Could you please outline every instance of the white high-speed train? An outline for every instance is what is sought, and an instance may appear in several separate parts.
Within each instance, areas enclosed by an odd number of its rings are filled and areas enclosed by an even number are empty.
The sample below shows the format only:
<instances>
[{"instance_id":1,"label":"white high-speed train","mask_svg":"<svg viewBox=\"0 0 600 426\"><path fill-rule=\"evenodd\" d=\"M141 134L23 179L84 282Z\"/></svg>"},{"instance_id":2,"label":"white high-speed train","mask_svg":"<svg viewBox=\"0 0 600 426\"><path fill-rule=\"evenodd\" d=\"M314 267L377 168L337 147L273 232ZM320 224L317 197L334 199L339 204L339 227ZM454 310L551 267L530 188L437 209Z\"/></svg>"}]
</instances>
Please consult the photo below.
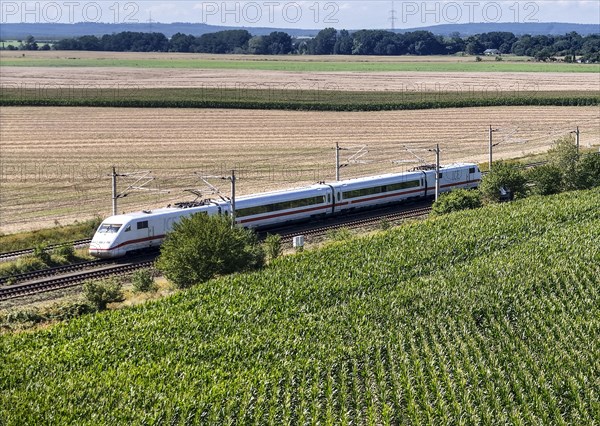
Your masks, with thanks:
<instances>
[{"instance_id":1,"label":"white high-speed train","mask_svg":"<svg viewBox=\"0 0 600 426\"><path fill-rule=\"evenodd\" d=\"M435 196L435 170L419 170L411 172L385 175L354 179L331 183L321 183L306 187L251 195L237 198L235 209L236 224L249 228L262 229L289 223L336 215L358 209L362 209L400 202L411 199L429 198ZM159 246L173 226L180 218L197 213L231 215L231 206L230 202L215 202L210 204L180 203L172 207L113 216L105 219L98 229L91 242L89 251L92 256L102 258L114 258L123 256L130 252L138 251ZM461 188L468 189L478 187L482 175L476 164L461 163L445 166L440 169L440 192L447 192Z\"/></svg>"}]
</instances>

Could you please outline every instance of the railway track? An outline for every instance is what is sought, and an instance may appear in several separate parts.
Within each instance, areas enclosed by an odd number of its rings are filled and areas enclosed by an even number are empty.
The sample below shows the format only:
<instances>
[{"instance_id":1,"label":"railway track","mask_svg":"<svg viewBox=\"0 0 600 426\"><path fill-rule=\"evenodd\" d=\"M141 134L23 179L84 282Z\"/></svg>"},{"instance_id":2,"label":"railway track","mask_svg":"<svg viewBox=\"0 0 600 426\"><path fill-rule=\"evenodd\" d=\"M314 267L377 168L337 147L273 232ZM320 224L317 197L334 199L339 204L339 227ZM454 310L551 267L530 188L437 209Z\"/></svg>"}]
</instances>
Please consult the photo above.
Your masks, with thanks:
<instances>
[{"instance_id":1,"label":"railway track","mask_svg":"<svg viewBox=\"0 0 600 426\"><path fill-rule=\"evenodd\" d=\"M128 273L143 268L152 266L156 257L148 258L147 255L145 260L140 260L126 263L114 264L91 270L80 272L76 272L72 274L62 275L31 282L8 286L0 287L0 301L35 294L77 286L88 279L96 279Z\"/></svg>"},{"instance_id":2,"label":"railway track","mask_svg":"<svg viewBox=\"0 0 600 426\"><path fill-rule=\"evenodd\" d=\"M115 263L114 261L108 260L93 260L90 261L66 265L44 269L0 278L0 286L9 284L16 284L22 282L30 281L69 273L97 267L106 264Z\"/></svg>"},{"instance_id":3,"label":"railway track","mask_svg":"<svg viewBox=\"0 0 600 426\"><path fill-rule=\"evenodd\" d=\"M4 253L0 253L0 261L9 260L30 254L34 253L34 248L29 248L27 249L20 250ZM56 244L47 246L46 250L52 250L60 247L64 245L72 245L76 248L87 246L91 241L91 239L83 239L64 243L60 244Z\"/></svg>"}]
</instances>

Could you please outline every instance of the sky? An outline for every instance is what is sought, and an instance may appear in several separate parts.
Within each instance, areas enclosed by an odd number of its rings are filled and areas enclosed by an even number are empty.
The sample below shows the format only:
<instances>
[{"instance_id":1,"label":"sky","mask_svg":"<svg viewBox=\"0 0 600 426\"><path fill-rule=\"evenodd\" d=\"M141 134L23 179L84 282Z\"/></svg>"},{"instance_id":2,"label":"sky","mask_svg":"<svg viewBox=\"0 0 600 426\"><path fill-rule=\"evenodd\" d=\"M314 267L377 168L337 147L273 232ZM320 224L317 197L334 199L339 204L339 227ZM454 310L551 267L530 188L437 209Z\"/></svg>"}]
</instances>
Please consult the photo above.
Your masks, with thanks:
<instances>
[{"instance_id":1,"label":"sky","mask_svg":"<svg viewBox=\"0 0 600 426\"><path fill-rule=\"evenodd\" d=\"M191 0L169 1L68 0L44 1L0 0L0 23L12 23L23 22L32 23L55 22L65 23L82 22L130 23L164 22L189 22L225 26L294 28L319 29L329 27L340 29L410 28L443 24L482 22L564 22L600 25L600 0L545 0L539 1L506 0L484 1L468 0L379 0L297 1L275 0L233 1L203 1Z\"/></svg>"}]
</instances>

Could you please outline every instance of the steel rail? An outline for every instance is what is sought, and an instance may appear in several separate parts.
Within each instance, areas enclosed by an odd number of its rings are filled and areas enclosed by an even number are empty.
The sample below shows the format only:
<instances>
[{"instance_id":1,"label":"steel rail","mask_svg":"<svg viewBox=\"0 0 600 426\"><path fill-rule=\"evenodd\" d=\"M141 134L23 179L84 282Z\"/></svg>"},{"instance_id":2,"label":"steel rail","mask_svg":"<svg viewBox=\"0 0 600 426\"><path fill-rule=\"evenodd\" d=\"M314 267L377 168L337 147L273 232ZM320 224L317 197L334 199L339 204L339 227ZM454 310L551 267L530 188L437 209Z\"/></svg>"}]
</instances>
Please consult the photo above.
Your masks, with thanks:
<instances>
[{"instance_id":1,"label":"steel rail","mask_svg":"<svg viewBox=\"0 0 600 426\"><path fill-rule=\"evenodd\" d=\"M96 279L127 273L143 268L152 266L154 263L154 259L148 259L140 261L126 264L113 265L104 268L91 270L69 275L64 275L47 279L43 279L39 281L14 285L2 287L0 287L0 301L35 294L66 288L74 287L87 280Z\"/></svg>"}]
</instances>

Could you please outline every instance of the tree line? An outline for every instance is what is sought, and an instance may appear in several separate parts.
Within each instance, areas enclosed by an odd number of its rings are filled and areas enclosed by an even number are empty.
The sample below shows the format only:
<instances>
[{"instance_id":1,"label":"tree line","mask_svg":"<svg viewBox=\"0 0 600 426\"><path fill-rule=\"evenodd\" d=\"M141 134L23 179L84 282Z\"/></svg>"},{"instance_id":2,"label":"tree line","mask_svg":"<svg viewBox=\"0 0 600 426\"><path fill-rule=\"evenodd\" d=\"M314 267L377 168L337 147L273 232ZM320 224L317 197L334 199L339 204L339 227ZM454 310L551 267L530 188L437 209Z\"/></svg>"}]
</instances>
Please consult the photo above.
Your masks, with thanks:
<instances>
[{"instance_id":1,"label":"tree line","mask_svg":"<svg viewBox=\"0 0 600 426\"><path fill-rule=\"evenodd\" d=\"M560 56L571 62L579 55L583 62L600 62L600 34L582 36L576 32L558 36L546 35L533 36L529 35L517 36L511 32L493 32L464 37L457 33L446 36L437 36L428 31L417 31L402 33L380 30L362 30L353 32L328 28L322 30L312 39L293 38L285 32L277 31L261 36L253 36L246 30L228 30L196 36L178 33L169 39L162 33L124 32L98 37L91 35L60 40L53 45L52 49L61 50L115 51L142 52L179 52L224 54L228 53L270 55L293 54L336 55L452 55L461 52L471 55L480 55L489 49L496 50L495 54L509 54L534 57L539 60L546 60ZM32 50L39 49L32 36L18 47L8 46L13 49Z\"/></svg>"}]
</instances>

